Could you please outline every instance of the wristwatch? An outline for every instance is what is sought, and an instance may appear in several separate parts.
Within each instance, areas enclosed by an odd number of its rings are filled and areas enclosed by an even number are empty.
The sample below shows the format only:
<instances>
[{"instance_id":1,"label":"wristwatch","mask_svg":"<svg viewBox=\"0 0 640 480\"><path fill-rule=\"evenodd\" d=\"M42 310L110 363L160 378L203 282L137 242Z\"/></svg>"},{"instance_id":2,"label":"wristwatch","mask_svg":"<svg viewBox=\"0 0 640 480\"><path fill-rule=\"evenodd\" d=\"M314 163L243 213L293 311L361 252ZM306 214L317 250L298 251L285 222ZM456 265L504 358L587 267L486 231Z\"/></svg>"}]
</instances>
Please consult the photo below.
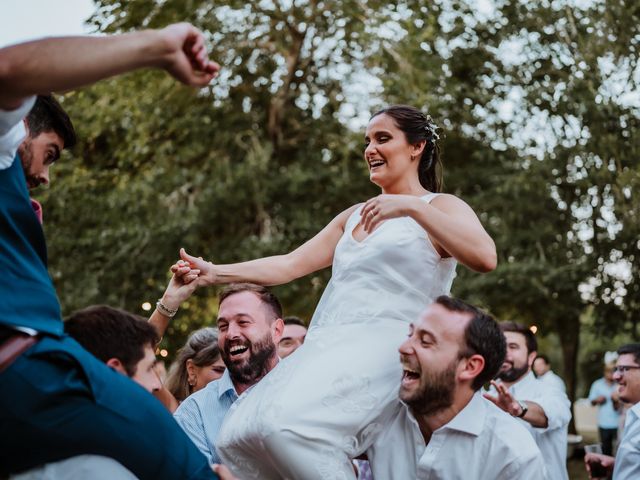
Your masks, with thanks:
<instances>
[{"instance_id":1,"label":"wristwatch","mask_svg":"<svg viewBox=\"0 0 640 480\"><path fill-rule=\"evenodd\" d=\"M528 408L527 404L523 401L517 401L521 408L521 412L518 416L517 414L517 418L522 418L524 417L528 410Z\"/></svg>"}]
</instances>

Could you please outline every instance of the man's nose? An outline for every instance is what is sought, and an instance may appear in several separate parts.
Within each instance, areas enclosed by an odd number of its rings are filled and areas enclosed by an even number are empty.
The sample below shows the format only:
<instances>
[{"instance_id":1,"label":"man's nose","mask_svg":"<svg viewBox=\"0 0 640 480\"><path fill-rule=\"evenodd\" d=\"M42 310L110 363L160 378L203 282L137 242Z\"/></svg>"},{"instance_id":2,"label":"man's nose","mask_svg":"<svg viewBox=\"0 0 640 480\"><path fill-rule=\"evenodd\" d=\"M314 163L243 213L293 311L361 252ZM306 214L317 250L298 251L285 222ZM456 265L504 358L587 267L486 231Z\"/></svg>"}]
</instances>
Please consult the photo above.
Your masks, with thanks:
<instances>
[{"instance_id":1,"label":"man's nose","mask_svg":"<svg viewBox=\"0 0 640 480\"><path fill-rule=\"evenodd\" d=\"M154 368L153 373L152 392L154 392L160 390L163 386L160 377L159 373Z\"/></svg>"},{"instance_id":2,"label":"man's nose","mask_svg":"<svg viewBox=\"0 0 640 480\"><path fill-rule=\"evenodd\" d=\"M239 326L233 323L228 324L227 335L230 338L236 338L240 336L240 330Z\"/></svg>"},{"instance_id":3,"label":"man's nose","mask_svg":"<svg viewBox=\"0 0 640 480\"><path fill-rule=\"evenodd\" d=\"M408 355L412 353L410 342L411 339L406 339L400 346L398 350L402 355Z\"/></svg>"},{"instance_id":4,"label":"man's nose","mask_svg":"<svg viewBox=\"0 0 640 480\"><path fill-rule=\"evenodd\" d=\"M49 173L49 167L45 166L38 176L39 181L40 179L41 184L48 185L50 180Z\"/></svg>"}]
</instances>

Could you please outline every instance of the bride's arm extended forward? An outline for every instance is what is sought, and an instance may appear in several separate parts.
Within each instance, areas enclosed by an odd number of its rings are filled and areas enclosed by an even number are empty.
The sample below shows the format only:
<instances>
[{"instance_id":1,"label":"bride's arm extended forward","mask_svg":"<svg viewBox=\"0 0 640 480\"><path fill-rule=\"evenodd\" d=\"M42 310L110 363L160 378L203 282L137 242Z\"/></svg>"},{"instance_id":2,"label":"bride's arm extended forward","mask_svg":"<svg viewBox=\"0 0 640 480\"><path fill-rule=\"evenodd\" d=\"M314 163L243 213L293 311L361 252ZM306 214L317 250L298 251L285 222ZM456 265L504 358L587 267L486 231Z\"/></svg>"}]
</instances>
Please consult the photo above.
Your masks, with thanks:
<instances>
[{"instance_id":1,"label":"bride's arm extended forward","mask_svg":"<svg viewBox=\"0 0 640 480\"><path fill-rule=\"evenodd\" d=\"M181 250L181 258L191 264L193 268L199 269L201 273L197 280L199 285L225 284L235 282L250 282L265 285L277 285L286 283L331 265L336 246L343 233L347 219L359 205L355 205L339 214L315 236L293 251L287 254L267 257L235 264L217 265L192 256Z\"/></svg>"},{"instance_id":2,"label":"bride's arm extended forward","mask_svg":"<svg viewBox=\"0 0 640 480\"><path fill-rule=\"evenodd\" d=\"M425 229L441 255L453 257L469 268L479 272L488 272L495 269L497 262L495 243L485 230L474 211L462 200L452 195L444 194L433 199L431 203L427 203L417 197L408 195L380 195L367 201L362 212L364 227L369 232L373 230L379 222L385 219L401 216L409 216Z\"/></svg>"}]
</instances>

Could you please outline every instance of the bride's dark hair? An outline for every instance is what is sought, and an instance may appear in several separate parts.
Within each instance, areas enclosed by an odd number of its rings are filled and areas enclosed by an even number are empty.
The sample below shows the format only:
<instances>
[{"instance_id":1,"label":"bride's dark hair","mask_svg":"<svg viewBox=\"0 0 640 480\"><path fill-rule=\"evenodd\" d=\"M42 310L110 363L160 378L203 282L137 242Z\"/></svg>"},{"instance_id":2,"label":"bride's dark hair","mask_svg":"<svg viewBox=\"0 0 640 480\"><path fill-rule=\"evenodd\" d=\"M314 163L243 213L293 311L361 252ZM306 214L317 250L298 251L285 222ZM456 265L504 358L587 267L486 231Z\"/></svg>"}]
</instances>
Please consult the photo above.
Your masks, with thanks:
<instances>
[{"instance_id":1,"label":"bride's dark hair","mask_svg":"<svg viewBox=\"0 0 640 480\"><path fill-rule=\"evenodd\" d=\"M414 107L405 105L392 105L373 114L372 118L384 113L393 119L396 126L404 133L408 143L414 145L425 139L426 143L419 162L418 169L419 181L424 188L432 192L440 192L442 188L442 164L439 151L437 127L430 117Z\"/></svg>"}]
</instances>

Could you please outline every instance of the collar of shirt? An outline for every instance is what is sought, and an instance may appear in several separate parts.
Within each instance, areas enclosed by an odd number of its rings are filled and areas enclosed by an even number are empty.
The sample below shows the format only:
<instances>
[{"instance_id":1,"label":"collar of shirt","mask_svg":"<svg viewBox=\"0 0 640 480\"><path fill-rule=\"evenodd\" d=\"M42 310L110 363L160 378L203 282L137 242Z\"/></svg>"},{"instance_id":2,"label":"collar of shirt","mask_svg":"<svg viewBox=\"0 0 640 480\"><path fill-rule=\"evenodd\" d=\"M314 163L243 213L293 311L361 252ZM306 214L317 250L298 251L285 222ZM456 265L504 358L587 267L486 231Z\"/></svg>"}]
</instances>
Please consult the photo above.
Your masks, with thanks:
<instances>
[{"instance_id":1,"label":"collar of shirt","mask_svg":"<svg viewBox=\"0 0 640 480\"><path fill-rule=\"evenodd\" d=\"M468 404L451 420L433 432L433 435L449 430L453 430L477 436L482 432L484 426L487 406L480 392L476 392L473 396ZM420 431L418 423L410 409L405 403L401 401L407 417L413 426L416 433L415 437L421 439L420 443L424 444L424 440Z\"/></svg>"},{"instance_id":2,"label":"collar of shirt","mask_svg":"<svg viewBox=\"0 0 640 480\"><path fill-rule=\"evenodd\" d=\"M455 430L472 435L477 436L481 433L484 425L486 406L482 397L477 391L473 396L468 404L452 419L446 424L439 428L435 433L441 430L448 429Z\"/></svg>"},{"instance_id":3,"label":"collar of shirt","mask_svg":"<svg viewBox=\"0 0 640 480\"><path fill-rule=\"evenodd\" d=\"M223 374L216 383L218 390L218 399L222 398L222 396L230 392L233 397L237 399L239 396L231 379L228 367ZM276 365L280 362L281 358L277 357ZM244 391L249 391L253 386Z\"/></svg>"},{"instance_id":4,"label":"collar of shirt","mask_svg":"<svg viewBox=\"0 0 640 480\"><path fill-rule=\"evenodd\" d=\"M535 383L539 385L540 380L536 378L533 372L530 369L529 372L520 379L509 388L510 392L518 399L518 391L523 389L526 391L529 386L530 388L531 383Z\"/></svg>"},{"instance_id":5,"label":"collar of shirt","mask_svg":"<svg viewBox=\"0 0 640 480\"><path fill-rule=\"evenodd\" d=\"M627 411L627 413L625 421L625 429L632 423L636 422L640 417L640 402L639 402L635 404Z\"/></svg>"},{"instance_id":6,"label":"collar of shirt","mask_svg":"<svg viewBox=\"0 0 640 480\"><path fill-rule=\"evenodd\" d=\"M230 376L228 368L226 368L223 374L220 378L215 384L218 389L218 399L221 399L224 395L229 393L235 398L239 397L238 396Z\"/></svg>"}]
</instances>

